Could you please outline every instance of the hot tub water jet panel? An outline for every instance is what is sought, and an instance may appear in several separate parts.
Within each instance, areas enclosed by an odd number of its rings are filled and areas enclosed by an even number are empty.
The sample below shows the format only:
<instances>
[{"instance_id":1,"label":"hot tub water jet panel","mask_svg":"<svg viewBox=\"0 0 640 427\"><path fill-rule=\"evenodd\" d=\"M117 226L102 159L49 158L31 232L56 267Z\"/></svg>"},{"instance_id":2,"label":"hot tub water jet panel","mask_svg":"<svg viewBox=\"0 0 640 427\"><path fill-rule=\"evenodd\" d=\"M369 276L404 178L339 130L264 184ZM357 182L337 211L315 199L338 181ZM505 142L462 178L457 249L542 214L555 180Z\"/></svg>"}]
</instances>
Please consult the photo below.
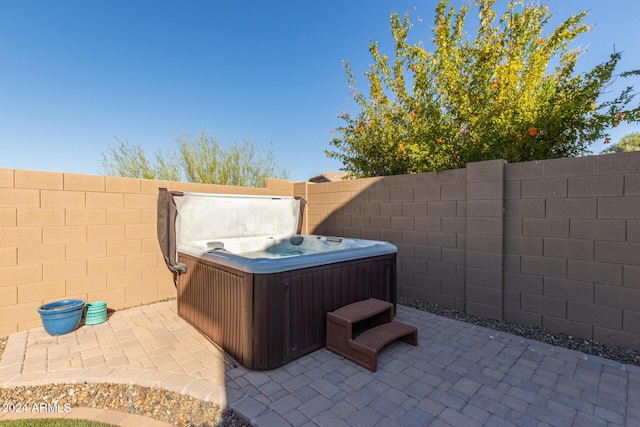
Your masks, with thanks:
<instances>
[{"instance_id":1,"label":"hot tub water jet panel","mask_svg":"<svg viewBox=\"0 0 640 427\"><path fill-rule=\"evenodd\" d=\"M158 203L158 236L167 265L176 275L178 314L220 346L245 367L260 370L273 369L325 345L326 313L351 303L372 297L396 303L396 247L386 242L338 237L300 234L304 200L288 197L249 196L170 192L160 188Z\"/></svg>"}]
</instances>

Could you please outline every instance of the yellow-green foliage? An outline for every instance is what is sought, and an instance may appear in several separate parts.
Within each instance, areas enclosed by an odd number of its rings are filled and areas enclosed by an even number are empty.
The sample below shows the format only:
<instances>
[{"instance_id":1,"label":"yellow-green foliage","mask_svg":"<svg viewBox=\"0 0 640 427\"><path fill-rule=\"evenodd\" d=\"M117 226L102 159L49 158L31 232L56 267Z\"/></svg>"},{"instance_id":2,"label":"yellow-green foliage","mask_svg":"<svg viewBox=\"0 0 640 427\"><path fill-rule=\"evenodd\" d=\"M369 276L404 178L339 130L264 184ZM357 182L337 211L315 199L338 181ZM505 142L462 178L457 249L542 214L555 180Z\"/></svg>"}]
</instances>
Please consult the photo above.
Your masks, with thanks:
<instances>
[{"instance_id":1,"label":"yellow-green foliage","mask_svg":"<svg viewBox=\"0 0 640 427\"><path fill-rule=\"evenodd\" d=\"M327 151L328 156L342 160L345 171L356 176L391 175L463 167L469 162L498 159L514 162L581 155L586 152L589 144L607 136L606 130L622 121L639 121L640 108L626 108L634 96L629 86L616 98L596 104L600 97L611 84L621 54L613 53L609 60L584 73L573 73L580 51L569 46L579 34L590 31L588 25L583 23L587 11L573 15L548 34L544 31L552 15L545 5L525 5L522 0L510 2L506 11L498 20L493 8L494 0L481 0L456 12L449 2L442 0L438 3L429 51L421 42L410 44L407 37L413 25L406 14L402 19L397 13L391 15L391 28L395 46L395 59L381 54L375 41L370 47L373 60L370 71L365 74L369 82L368 96L356 90L356 80L348 63L344 63L354 100L362 110L357 116L343 114L344 125L337 129L338 136L331 141L336 149ZM477 6L480 22L474 41L469 39L464 31L465 18L470 9ZM639 74L635 71L621 75Z\"/></svg>"},{"instance_id":2,"label":"yellow-green foliage","mask_svg":"<svg viewBox=\"0 0 640 427\"><path fill-rule=\"evenodd\" d=\"M196 138L185 137L177 139L178 145L174 151L167 153L157 150L152 159L147 158L142 148L117 139L118 145L108 147L108 152L103 154L103 171L108 175L136 178L192 182L225 185L263 187L265 178L287 178L289 170L279 167L272 149L265 153L259 153L254 143L246 140L241 144L235 143L226 147L221 145L216 137L208 137L203 133Z\"/></svg>"}]
</instances>

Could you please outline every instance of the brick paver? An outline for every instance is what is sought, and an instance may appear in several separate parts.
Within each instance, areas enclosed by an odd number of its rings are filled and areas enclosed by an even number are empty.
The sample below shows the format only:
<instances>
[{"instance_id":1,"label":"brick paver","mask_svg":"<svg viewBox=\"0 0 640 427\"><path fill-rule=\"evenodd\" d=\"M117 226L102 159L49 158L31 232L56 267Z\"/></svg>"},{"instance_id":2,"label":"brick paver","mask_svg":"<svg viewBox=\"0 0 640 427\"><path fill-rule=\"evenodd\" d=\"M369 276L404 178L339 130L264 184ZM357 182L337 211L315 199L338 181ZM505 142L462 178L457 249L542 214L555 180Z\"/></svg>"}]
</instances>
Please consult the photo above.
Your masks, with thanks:
<instances>
[{"instance_id":1,"label":"brick paver","mask_svg":"<svg viewBox=\"0 0 640 427\"><path fill-rule=\"evenodd\" d=\"M322 426L421 425L517 425L521 426L640 425L640 405L634 404L640 394L640 368L627 365L437 316L398 305L397 319L418 328L420 344L417 348L398 341L383 349L379 357L378 371L373 373L323 348L277 369L264 372L252 371L237 365L177 315L174 300L116 312L106 323L82 327L73 333L51 338L41 327L11 335L0 365L0 385L7 386L81 381L127 383L161 387L232 408L259 426L303 425L309 423ZM137 426L148 425L138 420Z\"/></svg>"}]
</instances>

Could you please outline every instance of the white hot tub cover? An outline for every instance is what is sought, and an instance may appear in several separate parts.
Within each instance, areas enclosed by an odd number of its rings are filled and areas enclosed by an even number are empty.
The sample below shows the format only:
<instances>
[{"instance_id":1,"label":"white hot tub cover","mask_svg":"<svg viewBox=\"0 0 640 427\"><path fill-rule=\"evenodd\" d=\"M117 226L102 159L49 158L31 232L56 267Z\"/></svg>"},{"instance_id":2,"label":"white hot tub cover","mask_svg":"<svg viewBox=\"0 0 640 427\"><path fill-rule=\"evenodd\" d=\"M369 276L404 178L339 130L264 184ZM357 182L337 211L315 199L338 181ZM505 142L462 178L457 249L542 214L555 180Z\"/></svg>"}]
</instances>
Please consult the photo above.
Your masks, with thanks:
<instances>
[{"instance_id":1,"label":"white hot tub cover","mask_svg":"<svg viewBox=\"0 0 640 427\"><path fill-rule=\"evenodd\" d=\"M160 187L158 201L158 238L164 257L169 269L177 273L186 273L186 266L177 262L176 247L181 243L203 240L212 240L228 238L292 234L300 233L306 201L298 197L282 196L266 196L219 194L168 191Z\"/></svg>"}]
</instances>

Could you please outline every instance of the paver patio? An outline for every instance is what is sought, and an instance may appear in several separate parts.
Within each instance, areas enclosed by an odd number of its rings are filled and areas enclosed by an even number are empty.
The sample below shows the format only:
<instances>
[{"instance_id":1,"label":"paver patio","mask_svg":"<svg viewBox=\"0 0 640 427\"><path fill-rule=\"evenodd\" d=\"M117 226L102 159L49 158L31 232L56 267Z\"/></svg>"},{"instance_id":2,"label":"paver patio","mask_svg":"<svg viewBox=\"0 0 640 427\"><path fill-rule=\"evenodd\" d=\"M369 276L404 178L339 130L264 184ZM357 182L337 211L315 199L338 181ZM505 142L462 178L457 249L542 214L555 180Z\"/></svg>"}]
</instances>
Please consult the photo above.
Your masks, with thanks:
<instances>
[{"instance_id":1,"label":"paver patio","mask_svg":"<svg viewBox=\"0 0 640 427\"><path fill-rule=\"evenodd\" d=\"M323 426L462 425L581 426L640 425L640 367L627 365L453 320L399 305L397 320L418 327L419 343L417 348L398 341L383 349L378 360L378 372L372 373L323 348L275 370L260 372L237 366L214 345L177 315L176 301L172 300L115 312L104 324L83 327L67 335L52 338L40 327L10 335L0 366L0 384L4 387L66 382L108 382L160 387L232 408L258 426L304 425L310 422Z\"/></svg>"}]
</instances>

